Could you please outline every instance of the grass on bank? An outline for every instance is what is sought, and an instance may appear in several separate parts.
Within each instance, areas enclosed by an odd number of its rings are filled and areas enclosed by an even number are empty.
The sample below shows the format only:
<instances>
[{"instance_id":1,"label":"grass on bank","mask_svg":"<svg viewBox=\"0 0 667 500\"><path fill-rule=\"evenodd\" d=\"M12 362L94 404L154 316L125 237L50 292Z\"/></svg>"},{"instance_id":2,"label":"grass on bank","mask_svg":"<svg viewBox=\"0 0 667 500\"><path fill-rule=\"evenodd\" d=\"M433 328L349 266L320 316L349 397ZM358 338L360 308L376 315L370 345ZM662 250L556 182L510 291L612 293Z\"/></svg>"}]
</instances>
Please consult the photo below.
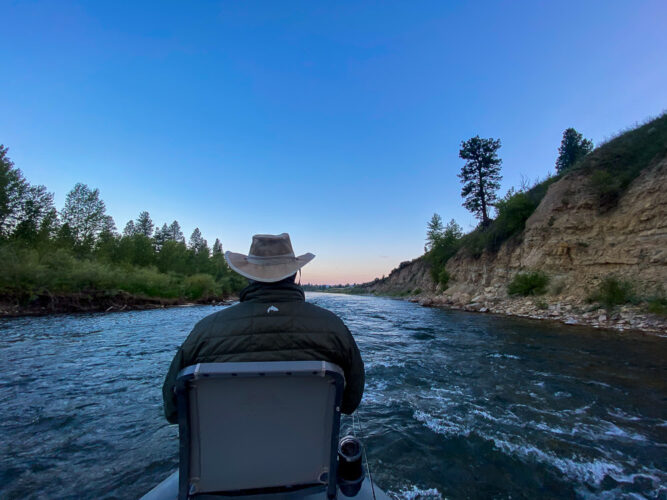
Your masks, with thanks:
<instances>
[{"instance_id":1,"label":"grass on bank","mask_svg":"<svg viewBox=\"0 0 667 500\"><path fill-rule=\"evenodd\" d=\"M573 167L574 170L588 174L590 179L590 185L598 197L602 209L613 208L623 193L646 167L653 165L655 161L667 157L667 113L663 113L661 116L635 128L622 132L614 138L601 145L584 158L581 162Z\"/></svg>"}]
</instances>

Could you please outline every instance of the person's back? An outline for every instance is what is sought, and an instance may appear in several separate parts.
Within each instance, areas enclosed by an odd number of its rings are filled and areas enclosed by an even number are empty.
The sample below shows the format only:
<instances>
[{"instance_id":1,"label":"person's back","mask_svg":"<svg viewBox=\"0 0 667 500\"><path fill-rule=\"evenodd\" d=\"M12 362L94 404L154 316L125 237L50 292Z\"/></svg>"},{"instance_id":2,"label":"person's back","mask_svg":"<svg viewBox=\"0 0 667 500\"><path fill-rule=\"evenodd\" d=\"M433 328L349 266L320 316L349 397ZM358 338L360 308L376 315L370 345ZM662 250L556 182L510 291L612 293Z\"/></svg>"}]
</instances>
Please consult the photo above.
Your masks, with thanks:
<instances>
[{"instance_id":1,"label":"person's back","mask_svg":"<svg viewBox=\"0 0 667 500\"><path fill-rule=\"evenodd\" d=\"M324 360L332 362L343 368L346 383L341 410L345 413L352 413L361 401L364 385L364 367L358 348L351 334L340 318L331 312L307 302L302 288L294 283L295 272L313 258L312 254L294 258L288 234L278 236L256 235L248 256L227 252L225 256L231 268L254 281L240 293L240 303L206 317L198 322L173 359L163 387L166 418L173 423L177 422L176 403L173 390L178 372L184 367L198 363L215 362ZM283 275L291 270L290 276Z\"/></svg>"}]
</instances>

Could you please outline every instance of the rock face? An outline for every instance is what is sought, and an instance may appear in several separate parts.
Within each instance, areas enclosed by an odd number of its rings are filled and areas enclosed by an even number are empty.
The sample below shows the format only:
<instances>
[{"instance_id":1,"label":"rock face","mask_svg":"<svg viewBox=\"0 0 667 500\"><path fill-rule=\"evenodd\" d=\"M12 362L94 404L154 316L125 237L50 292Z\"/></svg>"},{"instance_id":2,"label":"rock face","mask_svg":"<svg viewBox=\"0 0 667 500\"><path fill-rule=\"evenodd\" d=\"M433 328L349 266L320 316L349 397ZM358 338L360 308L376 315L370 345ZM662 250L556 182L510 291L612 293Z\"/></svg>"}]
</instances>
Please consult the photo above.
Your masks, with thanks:
<instances>
[{"instance_id":1,"label":"rock face","mask_svg":"<svg viewBox=\"0 0 667 500\"><path fill-rule=\"evenodd\" d=\"M607 211L602 211L592 190L588 178L576 172L551 185L544 199L528 220L524 231L519 238L505 242L497 253L484 253L480 258L473 258L462 251L448 261L447 269L453 279L445 294L451 296L458 294L482 295L489 298L506 298L507 283L520 271L540 270L550 277L550 301L556 296L569 297L571 302L588 296L601 280L611 275L634 282L643 294L650 294L667 285L667 158L657 164L644 170L619 200L617 206Z\"/></svg>"},{"instance_id":2,"label":"rock face","mask_svg":"<svg viewBox=\"0 0 667 500\"><path fill-rule=\"evenodd\" d=\"M444 292L436 287L430 275L430 267L423 257L403 263L386 278L362 285L369 293L401 295L414 295L411 299L427 306L439 306L560 321L569 324L586 324L596 327L640 330L663 333L667 331L667 318L648 314L636 306L622 306L620 313L612 314L596 305L587 304L585 300L604 278L612 276L632 282L638 294L644 296L667 292L667 158L642 171L625 192L615 207L606 210L599 206L598 198L591 188L589 178L578 172L571 173L550 186L545 197L526 223L524 231L516 237L505 242L496 253L488 252L474 258L464 248L447 262L447 270L451 276L448 288ZM549 276L549 289L546 295L538 297L508 297L507 285L517 273L538 270Z\"/></svg>"},{"instance_id":3,"label":"rock face","mask_svg":"<svg viewBox=\"0 0 667 500\"><path fill-rule=\"evenodd\" d=\"M399 294L408 292L415 293L415 291L428 292L434 291L434 283L430 274L430 267L423 257L402 263L385 278L376 280L360 286L370 293L385 294Z\"/></svg>"}]
</instances>

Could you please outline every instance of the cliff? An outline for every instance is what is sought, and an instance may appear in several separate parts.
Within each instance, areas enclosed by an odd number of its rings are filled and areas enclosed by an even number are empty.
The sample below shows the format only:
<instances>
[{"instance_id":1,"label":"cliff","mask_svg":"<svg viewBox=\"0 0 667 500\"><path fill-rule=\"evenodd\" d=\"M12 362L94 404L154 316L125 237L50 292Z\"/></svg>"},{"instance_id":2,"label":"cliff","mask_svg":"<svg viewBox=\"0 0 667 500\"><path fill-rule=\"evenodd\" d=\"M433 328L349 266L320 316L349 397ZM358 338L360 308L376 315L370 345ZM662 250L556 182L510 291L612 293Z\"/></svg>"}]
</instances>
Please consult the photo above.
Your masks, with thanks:
<instances>
[{"instance_id":1,"label":"cliff","mask_svg":"<svg viewBox=\"0 0 667 500\"><path fill-rule=\"evenodd\" d=\"M571 323L583 323L620 328L638 328L655 331L667 331L665 317L646 315L641 308L625 305L612 314L587 300L605 278L613 277L631 283L637 297L664 296L667 286L667 115L619 137L592 156L583 167L575 169L551 184L536 209L526 221L523 231L506 240L494 251L488 249L476 254L464 246L445 264L450 277L446 291L436 287L430 275L429 264L424 257L402 264L386 278L364 285L369 292L398 295L414 294L415 289L423 293L413 299L427 305L441 305L485 312L495 312L540 318L547 317ZM539 271L549 277L548 293L539 297L518 298L508 296L508 285L517 273ZM602 196L596 178L612 184L623 177L628 183L613 192L614 196Z\"/></svg>"},{"instance_id":2,"label":"cliff","mask_svg":"<svg viewBox=\"0 0 667 500\"><path fill-rule=\"evenodd\" d=\"M359 286L364 292L385 295L401 295L418 294L426 292L431 292L435 290L435 285L430 274L430 266L422 256L411 261L403 262L386 277Z\"/></svg>"},{"instance_id":3,"label":"cliff","mask_svg":"<svg viewBox=\"0 0 667 500\"><path fill-rule=\"evenodd\" d=\"M663 159L652 166L643 170L620 198L615 208L602 212L596 194L591 188L589 178L584 172L574 172L553 184L536 210L528 219L523 232L518 238L505 242L497 252L485 252L478 258L472 257L463 249L447 262L447 269L451 276L451 285L444 294L453 297L457 294L482 295L484 299L507 298L507 283L520 271L539 270L550 276L550 296L580 300L588 297L603 278L614 276L635 283L645 294L656 293L667 284L667 159Z\"/></svg>"}]
</instances>

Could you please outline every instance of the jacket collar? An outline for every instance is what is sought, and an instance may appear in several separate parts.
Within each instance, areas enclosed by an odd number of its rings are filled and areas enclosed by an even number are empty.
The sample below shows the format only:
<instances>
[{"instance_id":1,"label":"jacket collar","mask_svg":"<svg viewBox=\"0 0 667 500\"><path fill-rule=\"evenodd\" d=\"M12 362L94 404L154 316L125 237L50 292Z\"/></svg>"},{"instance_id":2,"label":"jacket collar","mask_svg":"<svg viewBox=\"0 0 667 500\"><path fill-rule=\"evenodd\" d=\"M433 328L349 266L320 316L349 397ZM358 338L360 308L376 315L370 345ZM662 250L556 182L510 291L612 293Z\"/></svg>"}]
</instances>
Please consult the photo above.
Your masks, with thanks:
<instances>
[{"instance_id":1,"label":"jacket collar","mask_svg":"<svg viewBox=\"0 0 667 500\"><path fill-rule=\"evenodd\" d=\"M290 283L265 283L255 282L243 289L240 293L240 302L254 301L257 302L276 302L305 301L305 294L302 288L298 285Z\"/></svg>"}]
</instances>

